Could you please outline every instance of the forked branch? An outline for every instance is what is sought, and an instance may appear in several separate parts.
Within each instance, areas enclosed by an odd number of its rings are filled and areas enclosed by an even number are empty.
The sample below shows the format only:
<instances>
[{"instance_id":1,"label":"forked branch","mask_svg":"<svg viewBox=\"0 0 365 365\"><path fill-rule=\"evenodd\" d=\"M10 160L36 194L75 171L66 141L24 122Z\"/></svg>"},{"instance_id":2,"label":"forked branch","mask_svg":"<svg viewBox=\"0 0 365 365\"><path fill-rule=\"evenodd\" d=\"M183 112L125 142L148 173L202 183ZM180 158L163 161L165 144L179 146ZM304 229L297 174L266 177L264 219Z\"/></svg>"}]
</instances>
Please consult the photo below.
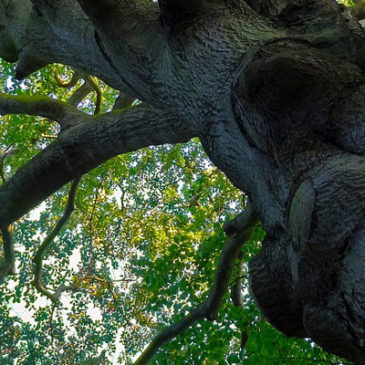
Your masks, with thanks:
<instances>
[{"instance_id":1,"label":"forked branch","mask_svg":"<svg viewBox=\"0 0 365 365\"><path fill-rule=\"evenodd\" d=\"M163 344L179 335L197 321L204 318L213 321L216 317L224 295L227 291L230 277L234 267L235 261L241 250L242 245L250 238L253 228L257 222L257 216L252 207L248 205L245 211L238 216L238 222L235 223L236 217L229 226L239 227L239 230L229 231L228 238L221 254L214 283L206 301L199 305L189 314L157 335L133 365L142 365L147 363Z\"/></svg>"}]
</instances>

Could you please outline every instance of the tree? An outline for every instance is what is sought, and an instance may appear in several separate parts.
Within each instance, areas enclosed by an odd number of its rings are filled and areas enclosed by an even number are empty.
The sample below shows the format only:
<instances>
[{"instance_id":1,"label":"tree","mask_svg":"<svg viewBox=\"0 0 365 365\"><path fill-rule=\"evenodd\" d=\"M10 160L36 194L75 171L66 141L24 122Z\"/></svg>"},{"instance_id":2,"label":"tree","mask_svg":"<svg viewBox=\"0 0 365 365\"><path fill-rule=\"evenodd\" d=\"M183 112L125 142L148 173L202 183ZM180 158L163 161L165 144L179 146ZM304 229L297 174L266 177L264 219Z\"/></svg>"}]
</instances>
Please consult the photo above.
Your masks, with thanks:
<instances>
[{"instance_id":1,"label":"tree","mask_svg":"<svg viewBox=\"0 0 365 365\"><path fill-rule=\"evenodd\" d=\"M346 8L330 0L225 0L200 1L162 0L157 2L116 0L93 1L1 0L0 56L5 60L16 64L16 78L22 79L50 64L61 63L75 68L75 80L85 78L85 86L66 103L49 97L0 94L0 114L26 114L48 118L59 123L59 133L52 143L44 143L40 152L15 172L0 188L0 218L4 247L4 261L1 278L10 274L14 266L14 241L9 226L68 182L74 181L74 192L79 177L114 156L156 145L183 143L197 136L210 159L236 187L249 197L251 206L224 228L228 236L209 298L175 325L158 335L136 363L144 363L167 340L175 336L199 318L214 319L243 244L248 239L257 216L266 234L261 251L249 262L250 286L258 306L269 322L286 335L312 339L327 351L365 365L365 337L364 216L364 81L364 31ZM89 75L93 75L120 92L114 111L92 116L74 107L92 90L100 97L95 79ZM58 292L47 295L57 301L60 292L82 286L77 282L72 285L61 284ZM36 274L41 272L43 252L38 250ZM61 225L44 240L46 249ZM65 221L72 208L73 194L71 190ZM39 280L34 285L46 295L47 290ZM129 108L135 98L143 102ZM87 281L101 280L88 276Z\"/></svg>"}]
</instances>

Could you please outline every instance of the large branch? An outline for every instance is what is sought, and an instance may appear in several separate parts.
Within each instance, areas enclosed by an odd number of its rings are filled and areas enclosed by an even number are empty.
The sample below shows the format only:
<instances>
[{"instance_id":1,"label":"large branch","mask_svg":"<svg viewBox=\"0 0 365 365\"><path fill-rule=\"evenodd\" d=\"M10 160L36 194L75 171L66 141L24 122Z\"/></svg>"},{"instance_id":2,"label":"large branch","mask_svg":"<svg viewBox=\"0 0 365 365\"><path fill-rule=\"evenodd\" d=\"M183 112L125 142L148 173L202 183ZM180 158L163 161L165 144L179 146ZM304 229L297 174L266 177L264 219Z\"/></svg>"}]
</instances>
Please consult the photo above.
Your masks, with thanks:
<instances>
[{"instance_id":1,"label":"large branch","mask_svg":"<svg viewBox=\"0 0 365 365\"><path fill-rule=\"evenodd\" d=\"M257 216L251 205L248 205L245 211L233 220L231 227L235 225L235 229L228 230L224 227L228 235L228 238L221 254L213 286L208 296L207 300L198 306L188 315L184 317L178 322L172 325L157 335L136 361L133 365L143 365L147 363L163 344L179 335L197 321L204 318L211 320L215 320L224 295L228 289L229 279L233 270L234 264L236 259L239 254L243 244L251 237L253 227L257 224Z\"/></svg>"},{"instance_id":2,"label":"large branch","mask_svg":"<svg viewBox=\"0 0 365 365\"><path fill-rule=\"evenodd\" d=\"M124 112L113 112L91 118L90 123L83 123L74 127L70 128L60 135L58 139L16 172L13 177L0 187L0 226L4 226L17 219L34 207L63 185L116 155L137 150L144 147L169 143L178 143L187 141L196 135L196 131L188 121L179 118L169 111L160 111L148 105L141 105Z\"/></svg>"},{"instance_id":3,"label":"large branch","mask_svg":"<svg viewBox=\"0 0 365 365\"><path fill-rule=\"evenodd\" d=\"M0 93L0 114L4 115L9 114L25 114L45 117L58 122L62 129L84 122L90 117L84 113L80 112L77 108L69 104L43 96L28 96L24 95L18 96L13 96Z\"/></svg>"}]
</instances>

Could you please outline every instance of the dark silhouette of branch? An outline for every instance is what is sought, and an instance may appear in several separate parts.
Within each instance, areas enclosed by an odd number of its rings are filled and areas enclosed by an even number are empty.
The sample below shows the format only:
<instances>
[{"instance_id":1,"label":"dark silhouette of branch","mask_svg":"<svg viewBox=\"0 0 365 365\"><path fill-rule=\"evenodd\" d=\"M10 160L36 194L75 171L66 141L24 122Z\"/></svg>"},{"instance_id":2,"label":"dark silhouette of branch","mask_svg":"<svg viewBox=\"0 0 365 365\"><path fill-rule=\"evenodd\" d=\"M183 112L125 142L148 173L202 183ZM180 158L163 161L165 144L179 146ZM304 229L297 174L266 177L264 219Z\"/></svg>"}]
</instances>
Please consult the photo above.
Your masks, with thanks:
<instances>
[{"instance_id":1,"label":"dark silhouette of branch","mask_svg":"<svg viewBox=\"0 0 365 365\"><path fill-rule=\"evenodd\" d=\"M3 183L5 183L6 179L4 171L4 161L6 157L12 156L19 152L19 148L15 148L11 145L12 146L8 146L5 150L1 151L0 152L0 176Z\"/></svg>"},{"instance_id":2,"label":"dark silhouette of branch","mask_svg":"<svg viewBox=\"0 0 365 365\"><path fill-rule=\"evenodd\" d=\"M1 229L3 243L4 255L4 260L2 264L0 266L0 283L4 280L6 276L11 274L15 274L15 267L14 265L15 261L14 244L13 239L11 233L11 229L10 224L9 226L2 228Z\"/></svg>"},{"instance_id":3,"label":"dark silhouette of branch","mask_svg":"<svg viewBox=\"0 0 365 365\"><path fill-rule=\"evenodd\" d=\"M233 270L234 264L243 244L250 238L253 228L257 222L257 216L250 204L243 212L231 222L223 227L228 236L226 243L221 254L214 283L206 301L196 307L191 313L184 317L178 322L172 325L158 334L135 362L134 365L142 365L147 363L163 344L179 335L197 321L204 318L209 320L213 320L217 318L218 310L221 304L222 299L228 288L229 283L229 279ZM227 229L230 227L235 227L235 229Z\"/></svg>"},{"instance_id":4,"label":"dark silhouette of branch","mask_svg":"<svg viewBox=\"0 0 365 365\"><path fill-rule=\"evenodd\" d=\"M75 290L75 288L70 286L61 286L52 294L42 283L42 276L41 278L43 262L44 257L55 237L56 237L70 217L74 209L74 200L80 178L73 180L70 190L66 207L62 216L59 220L56 225L43 241L36 254L33 260L34 264L34 279L32 283L39 292L49 298L52 302L56 302L63 291L70 290Z\"/></svg>"}]
</instances>

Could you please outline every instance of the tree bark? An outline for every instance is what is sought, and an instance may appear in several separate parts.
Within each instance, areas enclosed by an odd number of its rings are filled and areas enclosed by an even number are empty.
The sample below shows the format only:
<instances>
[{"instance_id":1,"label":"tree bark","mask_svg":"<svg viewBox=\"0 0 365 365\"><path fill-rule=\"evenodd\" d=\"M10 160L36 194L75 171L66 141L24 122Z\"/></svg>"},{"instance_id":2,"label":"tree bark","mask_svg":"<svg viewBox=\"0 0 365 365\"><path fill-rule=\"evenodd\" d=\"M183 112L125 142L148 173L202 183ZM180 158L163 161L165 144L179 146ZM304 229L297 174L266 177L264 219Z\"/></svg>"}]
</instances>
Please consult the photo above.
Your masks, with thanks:
<instances>
[{"instance_id":1,"label":"tree bark","mask_svg":"<svg viewBox=\"0 0 365 365\"><path fill-rule=\"evenodd\" d=\"M365 365L365 226L365 158L365 64L364 31L345 9L330 0L246 0L185 2L176 0L148 3L144 1L94 1L0 0L0 55L9 61L18 61L18 77L24 77L47 63L60 62L97 76L120 91L151 104L146 110L137 109L118 119L114 114L103 115L68 129L57 141L26 165L0 188L0 224L8 225L68 181L114 155L154 144L180 142L198 135L211 160L224 172L234 185L248 194L267 234L261 251L250 263L251 287L259 307L270 322L289 336L310 337L326 350ZM20 112L29 112L19 104L14 102ZM65 115L78 115L69 108Z\"/></svg>"}]
</instances>

